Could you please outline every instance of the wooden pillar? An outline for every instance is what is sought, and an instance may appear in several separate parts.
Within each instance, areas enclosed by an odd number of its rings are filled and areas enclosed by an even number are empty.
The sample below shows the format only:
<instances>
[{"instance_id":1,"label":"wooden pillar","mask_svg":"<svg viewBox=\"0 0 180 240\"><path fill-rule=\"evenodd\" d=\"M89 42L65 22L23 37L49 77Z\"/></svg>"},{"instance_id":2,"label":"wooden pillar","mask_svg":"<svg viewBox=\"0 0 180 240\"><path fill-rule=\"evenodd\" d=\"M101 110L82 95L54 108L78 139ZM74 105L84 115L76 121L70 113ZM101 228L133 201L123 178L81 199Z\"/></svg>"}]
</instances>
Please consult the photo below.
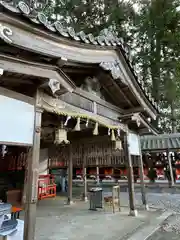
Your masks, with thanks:
<instances>
[{"instance_id":1,"label":"wooden pillar","mask_svg":"<svg viewBox=\"0 0 180 240\"><path fill-rule=\"evenodd\" d=\"M170 157L169 150L166 151L166 152L169 165L170 174L171 182L171 186L174 186L174 176L172 166L171 158Z\"/></svg>"},{"instance_id":2,"label":"wooden pillar","mask_svg":"<svg viewBox=\"0 0 180 240\"><path fill-rule=\"evenodd\" d=\"M69 147L69 157L68 172L68 197L67 204L69 204L69 205L73 203L72 196L72 187L73 171L73 165L72 152L73 148L72 150L72 144L70 144Z\"/></svg>"},{"instance_id":3,"label":"wooden pillar","mask_svg":"<svg viewBox=\"0 0 180 240\"><path fill-rule=\"evenodd\" d=\"M99 185L100 184L99 171L99 161L97 156L96 161L96 184Z\"/></svg>"},{"instance_id":4,"label":"wooden pillar","mask_svg":"<svg viewBox=\"0 0 180 240\"><path fill-rule=\"evenodd\" d=\"M124 136L124 141L125 155L127 164L128 176L128 183L129 197L130 211L129 215L132 216L137 216L137 210L135 208L135 199L134 186L133 169L131 156L129 150L128 136L126 132Z\"/></svg>"},{"instance_id":5,"label":"wooden pillar","mask_svg":"<svg viewBox=\"0 0 180 240\"><path fill-rule=\"evenodd\" d=\"M34 131L33 142L33 146L30 150L28 159L32 159L28 162L27 184L25 203L25 207L24 228L24 240L34 240L35 238L36 213L36 206L38 199L37 193L38 191L38 185L39 165L40 144L41 127L42 111L43 110L36 107L35 108L35 112ZM36 104L38 100L38 92L37 90L36 99Z\"/></svg>"},{"instance_id":6,"label":"wooden pillar","mask_svg":"<svg viewBox=\"0 0 180 240\"><path fill-rule=\"evenodd\" d=\"M146 192L144 180L144 173L143 162L141 148L140 141L140 137L139 139L139 155L140 153L139 158L139 165L138 163L139 167L140 177L141 190L142 198L142 202L146 210L149 210L148 203L147 205Z\"/></svg>"},{"instance_id":7,"label":"wooden pillar","mask_svg":"<svg viewBox=\"0 0 180 240\"><path fill-rule=\"evenodd\" d=\"M83 200L86 201L88 200L87 193L87 169L84 165L83 168L83 175L84 187Z\"/></svg>"},{"instance_id":8,"label":"wooden pillar","mask_svg":"<svg viewBox=\"0 0 180 240\"><path fill-rule=\"evenodd\" d=\"M114 168L112 168L111 178L112 176L114 179Z\"/></svg>"},{"instance_id":9,"label":"wooden pillar","mask_svg":"<svg viewBox=\"0 0 180 240\"><path fill-rule=\"evenodd\" d=\"M96 166L96 175L97 183L99 186L100 181L99 174L99 166Z\"/></svg>"},{"instance_id":10,"label":"wooden pillar","mask_svg":"<svg viewBox=\"0 0 180 240\"><path fill-rule=\"evenodd\" d=\"M83 198L82 200L86 201L88 200L87 195L87 175L86 160L85 151L85 147L86 146L82 145L82 154L83 168L83 177L84 187Z\"/></svg>"}]
</instances>

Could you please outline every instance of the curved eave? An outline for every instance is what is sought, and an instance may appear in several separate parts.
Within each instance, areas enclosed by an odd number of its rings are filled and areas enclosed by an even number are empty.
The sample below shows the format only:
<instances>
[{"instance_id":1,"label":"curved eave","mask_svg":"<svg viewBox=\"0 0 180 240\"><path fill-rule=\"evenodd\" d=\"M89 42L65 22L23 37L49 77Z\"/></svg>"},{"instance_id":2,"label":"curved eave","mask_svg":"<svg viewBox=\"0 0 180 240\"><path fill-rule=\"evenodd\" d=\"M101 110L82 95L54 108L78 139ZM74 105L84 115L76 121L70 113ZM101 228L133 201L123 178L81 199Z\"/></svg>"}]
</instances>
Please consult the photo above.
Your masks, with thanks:
<instances>
[{"instance_id":1,"label":"curved eave","mask_svg":"<svg viewBox=\"0 0 180 240\"><path fill-rule=\"evenodd\" d=\"M160 133L159 132L146 118L141 114L139 117L142 125L144 126L144 129L140 131L140 135L145 135L154 134L152 135L156 136Z\"/></svg>"},{"instance_id":2,"label":"curved eave","mask_svg":"<svg viewBox=\"0 0 180 240\"><path fill-rule=\"evenodd\" d=\"M157 135L159 134L158 130L152 126L152 124L148 121L147 120L143 115L139 113L134 113L136 114L131 113L131 114L122 115L119 119L124 123L125 123L131 127L129 128L133 128L135 129L131 129L134 130L138 131L139 135L151 135L149 134Z\"/></svg>"},{"instance_id":3,"label":"curved eave","mask_svg":"<svg viewBox=\"0 0 180 240\"><path fill-rule=\"evenodd\" d=\"M5 27L10 29L13 32L7 37L11 40L9 43L17 47L27 49L30 51L36 52L43 55L59 58L66 58L67 60L79 62L84 63L93 63L100 64L103 62L110 63L114 63L118 62L121 73L119 77L120 81L126 82L131 91L135 96L142 107L144 111L148 112L148 113L154 120L159 111L154 104L150 101L148 97L143 90L140 84L132 66L122 45L118 46L103 46L84 43L81 41L73 41L70 38L58 37L56 33L48 31L48 33L43 25L39 25L29 24L29 20L26 16L26 21L22 21L22 18L20 14L15 14L16 18L13 17L14 13L9 14L0 13L0 22L5 24ZM122 68L122 64L125 69L124 72ZM34 45L32 39L34 39ZM3 37L0 35L1 39Z\"/></svg>"}]
</instances>

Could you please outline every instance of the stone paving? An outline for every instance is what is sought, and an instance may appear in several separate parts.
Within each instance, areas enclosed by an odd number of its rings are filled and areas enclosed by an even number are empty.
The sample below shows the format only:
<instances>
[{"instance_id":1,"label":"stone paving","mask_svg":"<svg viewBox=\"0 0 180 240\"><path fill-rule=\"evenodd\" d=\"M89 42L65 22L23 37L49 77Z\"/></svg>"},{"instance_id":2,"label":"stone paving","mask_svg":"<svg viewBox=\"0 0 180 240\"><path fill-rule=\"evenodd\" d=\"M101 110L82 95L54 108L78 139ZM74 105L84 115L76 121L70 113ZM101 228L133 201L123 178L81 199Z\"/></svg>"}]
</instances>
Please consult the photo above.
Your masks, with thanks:
<instances>
[{"instance_id":1,"label":"stone paving","mask_svg":"<svg viewBox=\"0 0 180 240\"><path fill-rule=\"evenodd\" d=\"M158 193L154 191L147 193L147 197L149 206L152 207L150 212L146 212L142 210L141 197L141 193L138 191L135 195L137 208L140 209L138 218L128 216L128 192L121 192L121 204L123 211L120 213L113 214L109 211L103 212L105 211L92 212L88 210L88 203L85 204L81 202L77 201L77 199L82 192L83 188L73 189L73 195L77 202L77 203L72 206L64 206L64 201L59 196L55 199L41 201L38 207L37 216L37 221L36 240L77 240L75 239L87 240L91 239L96 240L102 239L103 240L126 240L136 232L151 224L155 218L161 214L161 211L170 211L172 214L151 237L146 240L168 240L173 239L175 240L180 239L180 194L172 194L172 190L169 190L169 193ZM110 188L104 189L104 195L110 195ZM140 239L138 240L143 240L144 238Z\"/></svg>"},{"instance_id":2,"label":"stone paving","mask_svg":"<svg viewBox=\"0 0 180 240\"><path fill-rule=\"evenodd\" d=\"M150 221L154 221L154 218L158 217L161 211L153 210L147 213L145 210L140 209L138 217L132 217L128 216L129 212L128 208L122 208L122 212L113 214L112 211L106 209L106 211L88 211L89 203L77 202L72 206L64 206L62 199L58 198L50 200L45 200L41 201L38 207L37 215L36 232L36 240L75 240L79 239L84 240L101 240L127 240L129 236L130 236L139 229L143 228L143 226L148 225Z\"/></svg>"}]
</instances>

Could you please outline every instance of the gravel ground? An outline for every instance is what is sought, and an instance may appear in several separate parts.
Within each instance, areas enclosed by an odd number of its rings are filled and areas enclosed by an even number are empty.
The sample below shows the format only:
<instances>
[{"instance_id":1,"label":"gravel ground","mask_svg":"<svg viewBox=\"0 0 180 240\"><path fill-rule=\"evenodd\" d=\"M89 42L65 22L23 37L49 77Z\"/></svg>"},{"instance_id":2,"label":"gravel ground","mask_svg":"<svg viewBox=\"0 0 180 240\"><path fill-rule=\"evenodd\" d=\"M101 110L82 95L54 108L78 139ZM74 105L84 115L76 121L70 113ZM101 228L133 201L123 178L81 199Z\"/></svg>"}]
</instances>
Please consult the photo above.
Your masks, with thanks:
<instances>
[{"instance_id":1,"label":"gravel ground","mask_svg":"<svg viewBox=\"0 0 180 240\"><path fill-rule=\"evenodd\" d=\"M179 240L180 238L180 194L160 193L147 193L147 200L150 207L153 207L158 209L162 209L163 211L167 211L172 212L172 216L168 217L164 222L158 231L157 231L150 237L146 240L172 240L170 239ZM139 205L141 204L141 196L140 192L135 194L136 198L136 204ZM122 203L125 203L128 198L128 194L126 193L121 193Z\"/></svg>"},{"instance_id":2,"label":"gravel ground","mask_svg":"<svg viewBox=\"0 0 180 240\"><path fill-rule=\"evenodd\" d=\"M179 240L180 238L180 194L175 193L179 192L179 188L178 191L177 190L173 188L172 189L154 188L152 189L147 189L147 197L148 205L151 207L163 210L164 211L168 211L172 212L172 216L168 217L168 218L162 225L158 231L157 231L150 237L147 240ZM121 205L126 206L128 206L128 194L124 188L122 193L121 191ZM141 194L139 191L135 193L136 205L139 206L141 205ZM104 188L104 195L110 195L111 193L111 189L109 188ZM78 191L80 194L80 189ZM75 194L76 190L75 192L74 190L74 196ZM82 188L81 191L82 193Z\"/></svg>"},{"instance_id":3,"label":"gravel ground","mask_svg":"<svg viewBox=\"0 0 180 240\"><path fill-rule=\"evenodd\" d=\"M161 209L164 211L168 211L172 212L172 216L168 217L164 222L158 231L157 231L150 237L146 240L179 240L180 238L180 194L159 193L147 193L147 198L149 206L152 207L156 208ZM140 193L136 193L136 203L139 204L141 203L141 195ZM126 193L121 194L124 202L126 198L127 199Z\"/></svg>"},{"instance_id":4,"label":"gravel ground","mask_svg":"<svg viewBox=\"0 0 180 240\"><path fill-rule=\"evenodd\" d=\"M159 229L150 237L146 240L179 240L180 238L180 194L172 194L164 193L158 194L148 193L147 196L149 206L162 209L166 211L171 211L172 215L166 219ZM138 194L136 194L136 200L137 198L139 202L141 197L139 194Z\"/></svg>"},{"instance_id":5,"label":"gravel ground","mask_svg":"<svg viewBox=\"0 0 180 240\"><path fill-rule=\"evenodd\" d=\"M168 217L157 231L151 236L146 240L179 240L180 238L180 215L178 214L173 214L172 216Z\"/></svg>"}]
</instances>

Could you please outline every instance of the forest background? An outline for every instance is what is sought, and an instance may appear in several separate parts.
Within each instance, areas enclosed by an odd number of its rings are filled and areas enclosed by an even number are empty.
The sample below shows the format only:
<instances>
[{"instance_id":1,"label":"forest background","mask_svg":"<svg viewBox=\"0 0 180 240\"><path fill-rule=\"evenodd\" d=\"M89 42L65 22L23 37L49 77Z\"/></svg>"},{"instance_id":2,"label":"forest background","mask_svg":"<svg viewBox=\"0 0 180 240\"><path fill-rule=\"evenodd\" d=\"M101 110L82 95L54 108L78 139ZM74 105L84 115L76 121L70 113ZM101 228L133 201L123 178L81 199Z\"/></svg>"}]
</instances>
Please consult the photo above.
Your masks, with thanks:
<instances>
[{"instance_id":1,"label":"forest background","mask_svg":"<svg viewBox=\"0 0 180 240\"><path fill-rule=\"evenodd\" d=\"M82 30L86 33L91 33L97 36L103 29L107 28L116 33L129 47L133 59L133 63L138 71L139 76L152 94L155 100L159 105L161 109L161 114L157 121L153 122L154 126L163 132L175 132L180 131L180 0L50 0L45 10L49 17L58 20L62 20L65 25L69 25L74 28L77 32Z\"/></svg>"}]
</instances>

